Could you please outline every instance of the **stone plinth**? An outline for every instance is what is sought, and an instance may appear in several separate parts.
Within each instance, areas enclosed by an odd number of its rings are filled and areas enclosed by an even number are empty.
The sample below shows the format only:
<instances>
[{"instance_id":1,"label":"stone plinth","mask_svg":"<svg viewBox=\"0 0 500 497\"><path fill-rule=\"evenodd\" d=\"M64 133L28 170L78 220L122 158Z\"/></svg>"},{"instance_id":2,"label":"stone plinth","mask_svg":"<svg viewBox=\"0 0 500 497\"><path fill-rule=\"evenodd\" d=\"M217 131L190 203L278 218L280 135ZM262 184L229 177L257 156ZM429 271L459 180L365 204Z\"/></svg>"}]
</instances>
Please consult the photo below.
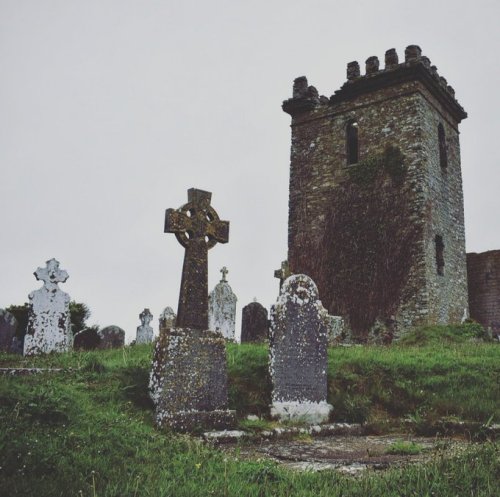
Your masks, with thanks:
<instances>
[{"instance_id":1,"label":"stone plinth","mask_svg":"<svg viewBox=\"0 0 500 497\"><path fill-rule=\"evenodd\" d=\"M327 403L327 348L329 317L321 303L315 283L308 276L299 274L289 277L284 283L278 300L271 310L270 355L270 372L273 384L271 415L282 420L302 420L312 424L326 422L333 407Z\"/></svg>"},{"instance_id":2,"label":"stone plinth","mask_svg":"<svg viewBox=\"0 0 500 497\"><path fill-rule=\"evenodd\" d=\"M215 287L209 296L209 329L220 332L225 339L230 340L234 340L235 336L235 330L236 308L237 298L228 282L226 281L225 277L227 270L223 267L223 278Z\"/></svg>"},{"instance_id":3,"label":"stone plinth","mask_svg":"<svg viewBox=\"0 0 500 497\"><path fill-rule=\"evenodd\" d=\"M36 279L45 282L43 287L29 294L29 313L27 330L24 341L24 355L34 355L55 352L64 352L72 349L72 339L70 331L70 314L69 310L70 296L58 288L58 282L65 282L69 277L66 271L59 269L59 261L52 259L47 262L46 268L38 268L34 274Z\"/></svg>"},{"instance_id":4,"label":"stone plinth","mask_svg":"<svg viewBox=\"0 0 500 497\"><path fill-rule=\"evenodd\" d=\"M101 339L100 343L99 348L103 349L118 348L125 346L125 331L117 326L112 325L104 328L98 332Z\"/></svg>"},{"instance_id":5,"label":"stone plinth","mask_svg":"<svg viewBox=\"0 0 500 497\"><path fill-rule=\"evenodd\" d=\"M227 429L235 423L235 412L227 409L227 374L225 341L220 333L206 330L172 328L167 333L163 333L156 342L150 381L150 394L155 406L155 422L160 427L168 427L178 431L189 432L200 428Z\"/></svg>"},{"instance_id":6,"label":"stone plinth","mask_svg":"<svg viewBox=\"0 0 500 497\"><path fill-rule=\"evenodd\" d=\"M13 315L4 309L0 309L0 351L11 353L13 353L13 339L15 335L18 325L17 321Z\"/></svg>"},{"instance_id":7,"label":"stone plinth","mask_svg":"<svg viewBox=\"0 0 500 497\"><path fill-rule=\"evenodd\" d=\"M243 308L242 313L241 343L252 342L263 342L269 338L269 325L267 309L256 301L249 304Z\"/></svg>"}]
</instances>

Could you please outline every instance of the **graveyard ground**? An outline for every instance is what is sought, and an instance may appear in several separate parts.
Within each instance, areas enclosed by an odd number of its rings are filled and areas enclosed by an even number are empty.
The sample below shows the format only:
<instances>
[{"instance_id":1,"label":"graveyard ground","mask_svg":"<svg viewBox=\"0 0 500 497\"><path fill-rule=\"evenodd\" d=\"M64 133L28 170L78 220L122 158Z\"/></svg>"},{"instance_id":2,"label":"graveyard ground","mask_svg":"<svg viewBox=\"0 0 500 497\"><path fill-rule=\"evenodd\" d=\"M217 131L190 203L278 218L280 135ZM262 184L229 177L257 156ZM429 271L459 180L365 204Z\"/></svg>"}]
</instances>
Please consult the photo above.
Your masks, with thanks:
<instances>
[{"instance_id":1,"label":"graveyard ground","mask_svg":"<svg viewBox=\"0 0 500 497\"><path fill-rule=\"evenodd\" d=\"M157 432L153 427L151 405L146 393L152 348L147 345L104 351L72 353L33 358L0 355L0 367L27 367L60 368L64 371L22 376L0 376L0 495L17 496L137 497L142 496L333 496L440 496L497 496L500 485L500 445L494 441L488 427L500 422L500 348L499 344L476 341L477 329L470 325L465 327L431 328L419 331L397 346L336 347L329 350L329 402L334 406L333 421L364 423L369 433L406 438L452 435L469 444L446 457L440 452L422 462L377 472L368 470L353 478L334 471L310 472L290 470L265 457L247 458L245 446L228 453L191 436ZM241 416L241 425L257 433L273 425L267 420L245 421L247 414L266 415L270 401L271 387L267 371L267 347L263 345L230 345L228 351L230 386L230 404ZM418 451L410 442L402 442L395 450Z\"/></svg>"}]
</instances>

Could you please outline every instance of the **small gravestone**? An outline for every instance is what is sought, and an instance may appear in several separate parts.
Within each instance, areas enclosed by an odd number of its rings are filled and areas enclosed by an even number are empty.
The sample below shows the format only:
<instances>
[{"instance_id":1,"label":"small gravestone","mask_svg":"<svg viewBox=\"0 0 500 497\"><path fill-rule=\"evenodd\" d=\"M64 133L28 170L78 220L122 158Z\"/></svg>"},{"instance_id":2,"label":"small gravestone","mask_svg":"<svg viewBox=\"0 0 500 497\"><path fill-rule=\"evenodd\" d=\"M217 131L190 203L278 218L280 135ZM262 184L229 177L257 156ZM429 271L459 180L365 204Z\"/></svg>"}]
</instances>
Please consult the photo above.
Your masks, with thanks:
<instances>
[{"instance_id":1,"label":"small gravestone","mask_svg":"<svg viewBox=\"0 0 500 497\"><path fill-rule=\"evenodd\" d=\"M72 349L72 339L70 331L70 314L69 310L70 296L59 289L58 284L66 281L69 277L67 272L59 268L59 261L52 259L46 262L46 268L38 268L34 274L37 280L43 281L43 287L29 294L29 303L28 324L24 342L24 355L34 355L55 352L64 352Z\"/></svg>"},{"instance_id":2,"label":"small gravestone","mask_svg":"<svg viewBox=\"0 0 500 497\"><path fill-rule=\"evenodd\" d=\"M176 320L177 316L171 307L166 307L160 315L159 318L159 334L161 335L169 329L173 328L176 324Z\"/></svg>"},{"instance_id":3,"label":"small gravestone","mask_svg":"<svg viewBox=\"0 0 500 497\"><path fill-rule=\"evenodd\" d=\"M160 335L156 342L150 379L150 394L155 407L155 422L158 427L168 427L180 431L192 431L199 428L226 429L235 422L234 411L227 410L227 373L225 341L220 332L208 330L208 250L218 242L224 243L228 241L229 223L221 220L210 204L211 193L191 188L188 192L188 203L176 210L170 208L166 211L165 232L174 233L181 244L185 249L185 253L176 325Z\"/></svg>"},{"instance_id":4,"label":"small gravestone","mask_svg":"<svg viewBox=\"0 0 500 497\"><path fill-rule=\"evenodd\" d=\"M254 301L243 308L242 313L241 343L254 342L263 342L269 338L269 328L268 313L266 308L256 301Z\"/></svg>"},{"instance_id":5,"label":"small gravestone","mask_svg":"<svg viewBox=\"0 0 500 497\"><path fill-rule=\"evenodd\" d=\"M210 330L219 331L226 340L234 340L235 336L235 328L236 308L237 298L226 279L228 271L225 266L221 270L222 278L209 295L209 321L208 326Z\"/></svg>"},{"instance_id":6,"label":"small gravestone","mask_svg":"<svg viewBox=\"0 0 500 497\"><path fill-rule=\"evenodd\" d=\"M270 355L270 372L273 385L271 415L282 420L300 420L313 424L327 421L332 408L327 402L327 347L329 318L319 299L317 287L311 278L302 274L290 276L283 284L279 298L271 310Z\"/></svg>"},{"instance_id":7,"label":"small gravestone","mask_svg":"<svg viewBox=\"0 0 500 497\"><path fill-rule=\"evenodd\" d=\"M3 309L0 309L0 351L11 353L15 353L15 346L13 343L18 324L14 316L9 312Z\"/></svg>"},{"instance_id":8,"label":"small gravestone","mask_svg":"<svg viewBox=\"0 0 500 497\"><path fill-rule=\"evenodd\" d=\"M98 332L95 328L87 328L77 333L74 338L73 346L75 350L92 350L100 348L101 342L101 338Z\"/></svg>"},{"instance_id":9,"label":"small gravestone","mask_svg":"<svg viewBox=\"0 0 500 497\"><path fill-rule=\"evenodd\" d=\"M98 334L99 334L101 341L99 347L100 349L104 349L119 348L123 347L125 343L125 331L119 327L114 325L111 325L99 330Z\"/></svg>"},{"instance_id":10,"label":"small gravestone","mask_svg":"<svg viewBox=\"0 0 500 497\"><path fill-rule=\"evenodd\" d=\"M282 286L284 282L291 274L289 267L288 261L286 260L282 261L280 269L274 271L274 277L278 279L279 279L279 289L281 290Z\"/></svg>"},{"instance_id":11,"label":"small gravestone","mask_svg":"<svg viewBox=\"0 0 500 497\"><path fill-rule=\"evenodd\" d=\"M149 325L153 318L153 316L148 308L146 308L140 313L139 317L141 324L136 331L136 338L135 343L138 344L151 343L153 340L153 334L154 336L153 328Z\"/></svg>"},{"instance_id":12,"label":"small gravestone","mask_svg":"<svg viewBox=\"0 0 500 497\"><path fill-rule=\"evenodd\" d=\"M343 318L340 316L328 315L328 343L332 345L344 342L346 340L346 336L344 322Z\"/></svg>"}]
</instances>

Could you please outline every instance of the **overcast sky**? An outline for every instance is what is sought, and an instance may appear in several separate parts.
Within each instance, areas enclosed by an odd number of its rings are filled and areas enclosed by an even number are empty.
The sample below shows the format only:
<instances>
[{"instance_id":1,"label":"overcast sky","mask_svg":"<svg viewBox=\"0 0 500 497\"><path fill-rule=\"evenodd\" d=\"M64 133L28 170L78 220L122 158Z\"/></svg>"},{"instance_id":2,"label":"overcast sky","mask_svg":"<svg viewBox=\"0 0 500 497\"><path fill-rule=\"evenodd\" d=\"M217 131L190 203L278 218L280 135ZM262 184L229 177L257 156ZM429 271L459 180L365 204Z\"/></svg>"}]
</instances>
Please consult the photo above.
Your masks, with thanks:
<instances>
[{"instance_id":1,"label":"overcast sky","mask_svg":"<svg viewBox=\"0 0 500 497\"><path fill-rule=\"evenodd\" d=\"M150 307L156 332L158 315L167 304L176 310L184 251L172 234L163 234L164 209L180 207L187 199L187 188L194 187L213 192L212 204L222 219L230 221L230 241L209 251L209 287L218 282L222 265L229 267L228 279L239 299L237 329L239 334L241 308L255 297L267 307L275 301L279 285L272 272L286 256L290 133L290 117L281 110L281 101L291 96L293 78L304 74L320 93L329 96L344 83L346 63L376 55L383 61L385 50L395 47L402 60L406 45L418 44L456 91L456 97L470 115L460 126L468 252L500 249L499 71L499 0L407 1L235 0L162 0L0 0L0 220L2 256L0 260L0 307L26 302L28 293L40 286L32 272L54 256L71 277L61 288L77 301L86 303L92 311L91 324L122 326L133 340L142 308Z\"/></svg>"}]
</instances>

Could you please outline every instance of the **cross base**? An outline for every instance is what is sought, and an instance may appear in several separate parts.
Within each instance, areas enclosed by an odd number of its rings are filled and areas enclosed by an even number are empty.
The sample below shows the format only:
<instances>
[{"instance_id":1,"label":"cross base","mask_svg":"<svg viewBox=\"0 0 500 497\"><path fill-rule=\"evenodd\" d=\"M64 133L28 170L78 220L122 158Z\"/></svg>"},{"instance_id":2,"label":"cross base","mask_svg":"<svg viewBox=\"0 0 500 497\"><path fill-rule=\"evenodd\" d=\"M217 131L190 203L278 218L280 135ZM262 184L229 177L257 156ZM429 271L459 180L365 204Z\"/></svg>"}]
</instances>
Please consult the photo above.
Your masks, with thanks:
<instances>
[{"instance_id":1,"label":"cross base","mask_svg":"<svg viewBox=\"0 0 500 497\"><path fill-rule=\"evenodd\" d=\"M212 411L181 411L174 413L164 413L163 417L156 420L159 428L169 428L175 431L183 433L200 432L210 430L226 430L234 427L236 423L236 411L230 410L216 410Z\"/></svg>"},{"instance_id":2,"label":"cross base","mask_svg":"<svg viewBox=\"0 0 500 497\"><path fill-rule=\"evenodd\" d=\"M227 409L227 373L225 340L219 332L181 328L170 328L165 331L156 342L150 386L152 399L155 405L155 421L158 427L168 427L182 432L196 431L200 428L207 429L225 429L235 425L235 413Z\"/></svg>"}]
</instances>

